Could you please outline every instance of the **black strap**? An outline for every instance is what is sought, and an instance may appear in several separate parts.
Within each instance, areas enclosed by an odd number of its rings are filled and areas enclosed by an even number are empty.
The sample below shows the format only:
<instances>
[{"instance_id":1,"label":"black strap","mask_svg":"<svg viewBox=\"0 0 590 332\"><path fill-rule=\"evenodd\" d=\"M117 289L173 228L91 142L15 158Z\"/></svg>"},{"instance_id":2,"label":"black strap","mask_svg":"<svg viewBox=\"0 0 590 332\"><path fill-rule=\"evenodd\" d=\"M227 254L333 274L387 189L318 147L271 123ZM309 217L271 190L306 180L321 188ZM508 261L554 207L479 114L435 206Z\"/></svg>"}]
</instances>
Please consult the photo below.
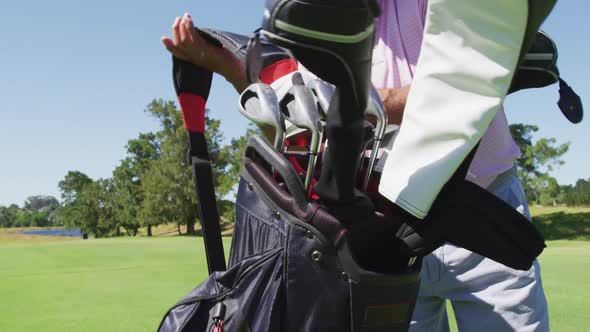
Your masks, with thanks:
<instances>
[{"instance_id":1,"label":"black strap","mask_svg":"<svg viewBox=\"0 0 590 332\"><path fill-rule=\"evenodd\" d=\"M205 136L199 127L204 126L204 103L208 96L211 85L212 73L204 69L182 60L173 56L173 79L176 92L179 98L187 130L189 134L189 161L192 165L200 220L202 228L209 274L226 269L225 260L214 187L212 169ZM199 105L190 100L200 100L204 102Z\"/></svg>"},{"instance_id":2,"label":"black strap","mask_svg":"<svg viewBox=\"0 0 590 332\"><path fill-rule=\"evenodd\" d=\"M194 102L195 96L206 102L209 95L213 76L210 71L174 57L173 58L173 77L175 89L180 101L187 129L189 133L189 144L190 148L188 157L192 167L195 181L195 190L198 201L199 214L202 228L209 274L218 271L226 270L226 266L214 185L212 168L204 132L199 132L203 129L194 129L200 127L198 121L205 121L201 118L194 121L196 117L204 117L204 108L198 111L202 112L195 116ZM246 47L251 37L210 29L196 29L201 35L215 46L222 47L236 55L240 61L245 62ZM290 57L284 50L264 42L262 51L260 55L265 66ZM183 98L188 101L183 105Z\"/></svg>"},{"instance_id":3,"label":"black strap","mask_svg":"<svg viewBox=\"0 0 590 332\"><path fill-rule=\"evenodd\" d=\"M571 122L575 124L580 123L583 118L583 105L581 99L565 81L561 78L559 78L559 93L560 97L558 103L559 108L565 117Z\"/></svg>"},{"instance_id":4,"label":"black strap","mask_svg":"<svg viewBox=\"0 0 590 332\"><path fill-rule=\"evenodd\" d=\"M199 202L198 206L201 221L209 274L218 271L224 271L226 268L219 218L216 201L212 174L211 161L191 154L190 158L195 182L196 194Z\"/></svg>"},{"instance_id":5,"label":"black strap","mask_svg":"<svg viewBox=\"0 0 590 332\"><path fill-rule=\"evenodd\" d=\"M189 102L183 104L182 98L186 98L186 94L197 96L206 101L209 95L213 76L211 72L188 62L173 57L173 79L176 92L179 97L187 129L189 133L189 148L188 157L192 167L195 184L195 191L198 202L198 210L201 223L209 275L216 271L226 271L226 264L216 199L212 168L205 136L200 130L195 128L199 122L204 121L204 109L190 109L196 106ZM226 48L235 53L240 53L239 45L245 41L247 37L211 30L198 32L214 45Z\"/></svg>"}]
</instances>

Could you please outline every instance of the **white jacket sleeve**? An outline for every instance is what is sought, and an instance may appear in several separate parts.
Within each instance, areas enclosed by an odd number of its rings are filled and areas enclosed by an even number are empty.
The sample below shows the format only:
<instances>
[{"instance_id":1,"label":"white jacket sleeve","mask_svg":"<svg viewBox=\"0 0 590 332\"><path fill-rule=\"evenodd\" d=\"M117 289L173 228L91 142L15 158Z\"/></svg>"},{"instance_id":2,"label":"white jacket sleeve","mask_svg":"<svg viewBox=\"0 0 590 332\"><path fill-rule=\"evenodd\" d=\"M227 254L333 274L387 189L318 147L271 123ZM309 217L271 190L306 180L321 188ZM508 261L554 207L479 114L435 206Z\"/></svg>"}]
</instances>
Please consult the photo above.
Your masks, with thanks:
<instances>
[{"instance_id":1,"label":"white jacket sleeve","mask_svg":"<svg viewBox=\"0 0 590 332\"><path fill-rule=\"evenodd\" d=\"M384 167L379 189L381 194L418 218L424 218L441 189L482 136L502 104L511 82L517 63L527 23L528 9L528 0L429 0L424 35L421 51L399 134Z\"/></svg>"}]
</instances>

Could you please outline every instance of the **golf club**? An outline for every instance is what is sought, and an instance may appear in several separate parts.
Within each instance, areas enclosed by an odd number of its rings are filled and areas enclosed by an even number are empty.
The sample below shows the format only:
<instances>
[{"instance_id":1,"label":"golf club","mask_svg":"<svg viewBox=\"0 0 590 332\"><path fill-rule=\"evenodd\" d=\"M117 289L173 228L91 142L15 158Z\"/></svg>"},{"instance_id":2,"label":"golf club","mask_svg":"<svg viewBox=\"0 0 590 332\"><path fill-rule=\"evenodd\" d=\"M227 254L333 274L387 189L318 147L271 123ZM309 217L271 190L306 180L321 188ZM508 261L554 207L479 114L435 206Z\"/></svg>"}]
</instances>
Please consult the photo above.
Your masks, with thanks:
<instances>
[{"instance_id":1,"label":"golf club","mask_svg":"<svg viewBox=\"0 0 590 332\"><path fill-rule=\"evenodd\" d=\"M326 113L335 90L335 86L324 81L318 78L316 78L309 83L309 87L311 88L315 95L318 100L319 106L320 106L319 111L322 119L325 120L326 118Z\"/></svg>"},{"instance_id":2,"label":"golf club","mask_svg":"<svg viewBox=\"0 0 590 332\"><path fill-rule=\"evenodd\" d=\"M374 140L365 178L362 187L362 191L366 191L368 187L371 175L373 170L380 146L386 131L388 121L388 117L380 97L377 91L374 87L371 87L370 99L365 114L375 116L376 120L374 135Z\"/></svg>"},{"instance_id":3,"label":"golf club","mask_svg":"<svg viewBox=\"0 0 590 332\"><path fill-rule=\"evenodd\" d=\"M378 150L384 135L387 124L387 116L385 112L380 99L376 90L372 89L371 99L369 109L365 114L374 116L377 118L376 127L374 138L374 143L372 151ZM324 120L326 117L326 113L335 90L334 86L320 79L315 79L309 83L309 86L317 97L320 108L320 114ZM378 154L372 152L366 178L364 179L362 188L364 192L368 187L368 182L375 164L377 155ZM372 100L375 100L374 105Z\"/></svg>"},{"instance_id":4,"label":"golf club","mask_svg":"<svg viewBox=\"0 0 590 332\"><path fill-rule=\"evenodd\" d=\"M283 115L280 110L277 97L273 89L268 85L261 83L254 83L247 87L240 96L238 105L238 109L240 113L253 122L259 125L269 125L275 128L275 135L274 146L278 152L282 152L284 142L284 138L286 129Z\"/></svg>"},{"instance_id":5,"label":"golf club","mask_svg":"<svg viewBox=\"0 0 590 332\"><path fill-rule=\"evenodd\" d=\"M280 107L281 111L287 120L297 127L309 130L311 134L311 140L309 150L309 157L305 180L305 187L307 191L311 185L311 181L321 143L323 131L323 127L321 122L316 100L311 89L303 85L295 84L288 91L280 102Z\"/></svg>"}]
</instances>

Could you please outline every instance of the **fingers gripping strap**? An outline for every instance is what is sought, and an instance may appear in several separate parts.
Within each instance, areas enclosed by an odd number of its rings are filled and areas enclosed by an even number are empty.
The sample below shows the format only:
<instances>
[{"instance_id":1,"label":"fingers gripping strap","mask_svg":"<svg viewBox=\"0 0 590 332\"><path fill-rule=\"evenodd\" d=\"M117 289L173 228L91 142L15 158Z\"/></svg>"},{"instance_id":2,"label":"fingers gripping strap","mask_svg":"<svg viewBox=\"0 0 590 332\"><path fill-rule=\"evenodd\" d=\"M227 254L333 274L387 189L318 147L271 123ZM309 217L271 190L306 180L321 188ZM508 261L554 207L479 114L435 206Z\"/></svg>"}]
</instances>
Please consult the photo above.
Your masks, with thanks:
<instances>
[{"instance_id":1,"label":"fingers gripping strap","mask_svg":"<svg viewBox=\"0 0 590 332\"><path fill-rule=\"evenodd\" d=\"M211 87L213 73L184 60L173 56L173 75L175 89L180 103L186 128L192 132L204 133L205 125L205 108ZM273 45L264 45L261 56L265 66L262 70L260 77L262 82L269 84L281 77L297 70L298 66L297 62L281 49ZM242 61L244 60L243 52L250 37L208 29L198 30L209 41L219 47L225 48L232 52Z\"/></svg>"}]
</instances>

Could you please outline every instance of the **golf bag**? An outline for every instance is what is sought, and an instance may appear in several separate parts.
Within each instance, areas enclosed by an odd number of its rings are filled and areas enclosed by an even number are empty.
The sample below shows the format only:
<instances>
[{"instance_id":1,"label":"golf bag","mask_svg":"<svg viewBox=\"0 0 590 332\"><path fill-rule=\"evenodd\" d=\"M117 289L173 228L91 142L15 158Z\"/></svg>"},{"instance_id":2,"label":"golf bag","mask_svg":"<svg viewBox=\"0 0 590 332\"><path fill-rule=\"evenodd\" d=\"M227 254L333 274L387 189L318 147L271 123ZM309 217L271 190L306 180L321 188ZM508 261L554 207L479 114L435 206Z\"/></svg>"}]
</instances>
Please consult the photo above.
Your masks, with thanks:
<instances>
[{"instance_id":1,"label":"golf bag","mask_svg":"<svg viewBox=\"0 0 590 332\"><path fill-rule=\"evenodd\" d=\"M224 272L216 272L171 309L162 322L159 331L406 331L416 298L419 282L420 260L416 261L402 273L391 275L379 274L364 270L352 259L345 236L346 228L317 205L307 203L305 191L299 177L285 158L276 152L264 138L253 136L248 141L236 204L236 219L228 270ZM278 174L279 182L273 175L271 168Z\"/></svg>"},{"instance_id":2,"label":"golf bag","mask_svg":"<svg viewBox=\"0 0 590 332\"><path fill-rule=\"evenodd\" d=\"M394 274L375 273L362 268L353 259L346 236L347 228L317 204L310 203L300 177L287 159L273 148L263 137L250 136L245 153L241 178L236 201L236 219L229 260L229 268L225 271L225 263L211 177L211 171L204 136L204 110L210 87L211 73L175 57L173 70L175 87L189 134L191 150L189 154L194 170L210 276L166 313L159 327L160 332L189 331L407 331L419 285L420 259L412 260L404 270ZM275 55L272 60L263 65L266 70L260 75L270 79L293 70L292 60L279 48L270 44L264 44L265 51ZM237 35L201 31L238 55L242 51Z\"/></svg>"}]
</instances>

